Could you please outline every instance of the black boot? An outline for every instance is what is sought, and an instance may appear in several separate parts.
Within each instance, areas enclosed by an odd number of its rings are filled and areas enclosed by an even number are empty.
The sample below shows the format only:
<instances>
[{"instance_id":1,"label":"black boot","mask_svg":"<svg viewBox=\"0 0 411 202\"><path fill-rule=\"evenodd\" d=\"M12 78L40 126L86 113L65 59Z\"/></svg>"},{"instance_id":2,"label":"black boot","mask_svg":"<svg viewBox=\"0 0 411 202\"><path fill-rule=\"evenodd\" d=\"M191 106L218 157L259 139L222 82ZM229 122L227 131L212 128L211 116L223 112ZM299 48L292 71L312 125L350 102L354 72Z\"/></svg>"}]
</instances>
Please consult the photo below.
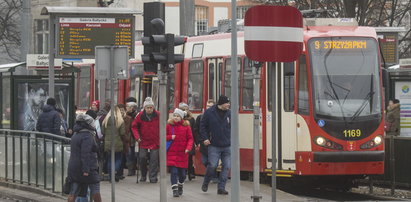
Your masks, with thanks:
<instances>
[{"instance_id":1,"label":"black boot","mask_svg":"<svg viewBox=\"0 0 411 202\"><path fill-rule=\"evenodd\" d=\"M179 185L176 184L172 185L173 197L179 197L180 196L178 190L178 186Z\"/></svg>"},{"instance_id":2,"label":"black boot","mask_svg":"<svg viewBox=\"0 0 411 202\"><path fill-rule=\"evenodd\" d=\"M183 193L183 184L185 183L178 183L178 194L181 196Z\"/></svg>"}]
</instances>

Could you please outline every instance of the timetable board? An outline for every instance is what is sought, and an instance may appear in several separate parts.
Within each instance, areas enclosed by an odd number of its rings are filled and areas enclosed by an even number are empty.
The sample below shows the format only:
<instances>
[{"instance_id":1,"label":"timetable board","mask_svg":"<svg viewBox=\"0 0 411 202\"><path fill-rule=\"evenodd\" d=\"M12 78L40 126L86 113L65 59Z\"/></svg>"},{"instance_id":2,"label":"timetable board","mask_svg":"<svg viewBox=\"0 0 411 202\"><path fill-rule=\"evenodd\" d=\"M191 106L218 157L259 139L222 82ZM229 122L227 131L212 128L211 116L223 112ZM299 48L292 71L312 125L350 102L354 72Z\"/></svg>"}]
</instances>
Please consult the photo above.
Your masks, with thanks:
<instances>
[{"instance_id":1,"label":"timetable board","mask_svg":"<svg viewBox=\"0 0 411 202\"><path fill-rule=\"evenodd\" d=\"M109 46L113 45L118 46L129 46L129 57L134 58L134 16L116 17L86 17L60 16L57 23L56 58L95 58L95 46Z\"/></svg>"}]
</instances>

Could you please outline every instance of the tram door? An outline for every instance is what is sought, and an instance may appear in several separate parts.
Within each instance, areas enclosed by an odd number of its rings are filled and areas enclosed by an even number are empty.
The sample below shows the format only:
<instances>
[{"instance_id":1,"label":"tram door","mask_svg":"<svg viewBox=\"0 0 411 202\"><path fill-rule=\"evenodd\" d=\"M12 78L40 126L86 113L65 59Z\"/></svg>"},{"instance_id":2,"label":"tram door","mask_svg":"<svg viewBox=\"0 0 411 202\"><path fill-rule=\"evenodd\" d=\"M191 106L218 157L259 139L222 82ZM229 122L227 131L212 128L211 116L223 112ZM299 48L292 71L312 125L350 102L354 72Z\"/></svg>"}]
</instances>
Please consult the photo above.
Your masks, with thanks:
<instances>
[{"instance_id":1,"label":"tram door","mask_svg":"<svg viewBox=\"0 0 411 202\"><path fill-rule=\"evenodd\" d=\"M218 98L222 93L222 74L223 68L222 70L223 64L223 58L209 58L208 60L207 58L208 74L208 96L207 94L208 99L211 99L217 102Z\"/></svg>"}]
</instances>

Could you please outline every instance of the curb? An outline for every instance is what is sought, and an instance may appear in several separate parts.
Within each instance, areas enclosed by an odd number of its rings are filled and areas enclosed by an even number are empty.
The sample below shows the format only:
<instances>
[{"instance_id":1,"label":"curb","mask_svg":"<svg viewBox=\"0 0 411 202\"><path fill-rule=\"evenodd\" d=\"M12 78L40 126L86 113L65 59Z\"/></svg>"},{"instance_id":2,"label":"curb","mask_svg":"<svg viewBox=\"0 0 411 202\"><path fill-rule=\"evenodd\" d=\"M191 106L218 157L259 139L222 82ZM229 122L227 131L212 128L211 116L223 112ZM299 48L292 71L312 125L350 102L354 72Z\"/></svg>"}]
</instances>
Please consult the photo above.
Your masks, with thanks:
<instances>
[{"instance_id":1,"label":"curb","mask_svg":"<svg viewBox=\"0 0 411 202\"><path fill-rule=\"evenodd\" d=\"M9 188L32 193L37 194L43 196L57 198L64 200L66 200L68 199L64 196L60 194L55 193L51 193L50 191L28 185L14 183L6 181L3 179L1 179L0 182L0 186L3 187ZM31 198L29 198L11 193L3 193L6 195L17 199L31 201L38 201L38 200Z\"/></svg>"}]
</instances>

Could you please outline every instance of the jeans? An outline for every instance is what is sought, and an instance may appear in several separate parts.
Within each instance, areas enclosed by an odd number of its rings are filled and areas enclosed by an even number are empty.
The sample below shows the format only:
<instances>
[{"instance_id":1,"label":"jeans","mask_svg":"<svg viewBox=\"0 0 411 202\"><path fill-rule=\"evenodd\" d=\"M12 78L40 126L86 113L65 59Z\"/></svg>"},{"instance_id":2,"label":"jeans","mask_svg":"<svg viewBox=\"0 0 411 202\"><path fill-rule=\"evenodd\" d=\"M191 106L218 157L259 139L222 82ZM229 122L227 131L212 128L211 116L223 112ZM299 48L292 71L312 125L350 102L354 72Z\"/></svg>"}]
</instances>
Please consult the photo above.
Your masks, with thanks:
<instances>
[{"instance_id":1,"label":"jeans","mask_svg":"<svg viewBox=\"0 0 411 202\"><path fill-rule=\"evenodd\" d=\"M170 171L171 175L170 176L171 180L171 184L173 185L179 183L179 184L183 184L185 180L186 176L186 169L184 168L179 168L174 166L170 166Z\"/></svg>"},{"instance_id":2,"label":"jeans","mask_svg":"<svg viewBox=\"0 0 411 202\"><path fill-rule=\"evenodd\" d=\"M115 172L116 174L120 171L122 159L122 152L115 152ZM111 178L111 153L107 153L109 154L107 157L108 171Z\"/></svg>"},{"instance_id":3,"label":"jeans","mask_svg":"<svg viewBox=\"0 0 411 202\"><path fill-rule=\"evenodd\" d=\"M227 183L229 169L231 168L231 154L230 147L217 147L209 145L208 148L208 163L205 176L204 181L203 183L208 185L213 177L215 176L216 168L217 168L219 159L221 159L222 163L222 169L219 177L218 188L219 189L225 189L226 181Z\"/></svg>"},{"instance_id":4,"label":"jeans","mask_svg":"<svg viewBox=\"0 0 411 202\"><path fill-rule=\"evenodd\" d=\"M159 150L150 150L150 152L148 152L148 149L142 148L141 147L139 151L140 165L141 173L141 177L144 178L147 176L147 168L148 154L150 155L149 158L149 166L148 164L149 170L149 177L150 181L157 181L157 175L159 168Z\"/></svg>"}]
</instances>

